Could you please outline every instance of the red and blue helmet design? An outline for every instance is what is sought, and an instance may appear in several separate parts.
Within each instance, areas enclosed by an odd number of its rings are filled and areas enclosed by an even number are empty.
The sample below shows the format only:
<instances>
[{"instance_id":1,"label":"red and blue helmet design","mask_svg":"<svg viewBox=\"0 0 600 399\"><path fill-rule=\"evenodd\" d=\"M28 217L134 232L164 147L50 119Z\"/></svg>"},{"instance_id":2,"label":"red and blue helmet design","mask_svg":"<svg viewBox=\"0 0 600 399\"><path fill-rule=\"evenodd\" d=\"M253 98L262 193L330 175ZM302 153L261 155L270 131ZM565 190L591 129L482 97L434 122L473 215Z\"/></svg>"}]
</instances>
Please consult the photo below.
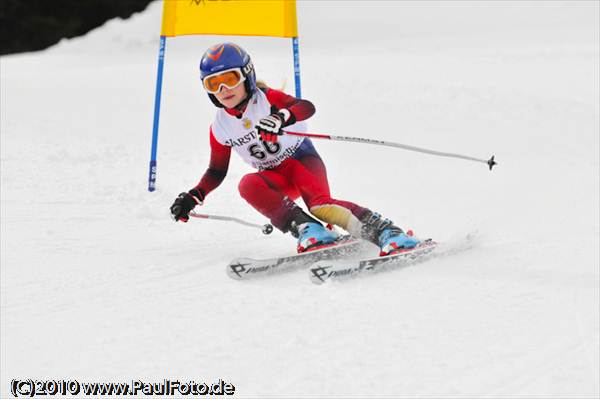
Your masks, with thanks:
<instances>
[{"instance_id":1,"label":"red and blue helmet design","mask_svg":"<svg viewBox=\"0 0 600 399\"><path fill-rule=\"evenodd\" d=\"M249 54L239 46L233 43L220 43L211 47L206 51L201 60L199 65L201 79L216 73L226 70L236 68L240 68L245 79L244 83L248 99L252 96L256 89L256 74ZM209 99L218 107L223 107L213 94L208 93Z\"/></svg>"}]
</instances>

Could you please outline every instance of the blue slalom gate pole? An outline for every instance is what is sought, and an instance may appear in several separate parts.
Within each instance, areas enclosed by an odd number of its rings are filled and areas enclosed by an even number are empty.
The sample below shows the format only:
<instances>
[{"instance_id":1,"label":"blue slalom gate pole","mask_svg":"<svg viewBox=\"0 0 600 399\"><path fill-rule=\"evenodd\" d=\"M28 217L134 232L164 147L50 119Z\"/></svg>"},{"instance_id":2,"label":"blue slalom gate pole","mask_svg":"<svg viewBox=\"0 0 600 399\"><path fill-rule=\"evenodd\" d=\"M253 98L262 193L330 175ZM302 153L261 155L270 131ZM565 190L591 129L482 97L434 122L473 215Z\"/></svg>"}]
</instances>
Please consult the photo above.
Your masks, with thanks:
<instances>
[{"instance_id":1,"label":"blue slalom gate pole","mask_svg":"<svg viewBox=\"0 0 600 399\"><path fill-rule=\"evenodd\" d=\"M148 191L153 192L156 188L157 158L158 132L159 125L160 107L161 100L162 82L164 62L164 57L166 42L166 37L161 35L160 42L158 60L158 66L156 86L155 99L154 115L152 139L151 157L149 167Z\"/></svg>"},{"instance_id":2,"label":"blue slalom gate pole","mask_svg":"<svg viewBox=\"0 0 600 399\"><path fill-rule=\"evenodd\" d=\"M294 37L292 40L293 47L294 65L295 88L296 97L301 99L301 85L300 74L299 51L299 44L298 37Z\"/></svg>"}]
</instances>

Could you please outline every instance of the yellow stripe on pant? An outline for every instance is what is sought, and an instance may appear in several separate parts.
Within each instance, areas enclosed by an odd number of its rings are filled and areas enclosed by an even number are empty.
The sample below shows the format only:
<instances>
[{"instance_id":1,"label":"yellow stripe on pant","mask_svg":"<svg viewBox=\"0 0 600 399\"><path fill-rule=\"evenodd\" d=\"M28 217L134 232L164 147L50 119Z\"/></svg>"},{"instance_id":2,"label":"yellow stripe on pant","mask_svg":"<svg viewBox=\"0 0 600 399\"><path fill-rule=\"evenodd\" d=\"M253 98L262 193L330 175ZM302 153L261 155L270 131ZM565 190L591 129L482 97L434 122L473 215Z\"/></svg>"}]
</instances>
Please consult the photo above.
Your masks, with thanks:
<instances>
[{"instance_id":1,"label":"yellow stripe on pant","mask_svg":"<svg viewBox=\"0 0 600 399\"><path fill-rule=\"evenodd\" d=\"M347 231L352 235L356 237L361 237L361 228L362 224L358 218L348 209L339 205L333 204L327 204L325 205L320 205L311 207L310 212L319 219L327 223L341 227Z\"/></svg>"}]
</instances>

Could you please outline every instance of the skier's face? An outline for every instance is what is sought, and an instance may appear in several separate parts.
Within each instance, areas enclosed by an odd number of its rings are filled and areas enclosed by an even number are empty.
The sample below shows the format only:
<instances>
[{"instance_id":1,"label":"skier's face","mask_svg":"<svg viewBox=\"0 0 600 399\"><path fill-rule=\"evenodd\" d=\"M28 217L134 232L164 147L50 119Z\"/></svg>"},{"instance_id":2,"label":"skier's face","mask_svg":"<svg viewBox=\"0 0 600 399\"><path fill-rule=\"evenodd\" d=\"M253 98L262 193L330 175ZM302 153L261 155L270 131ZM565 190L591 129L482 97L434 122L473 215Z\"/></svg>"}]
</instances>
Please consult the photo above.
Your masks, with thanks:
<instances>
[{"instance_id":1,"label":"skier's face","mask_svg":"<svg viewBox=\"0 0 600 399\"><path fill-rule=\"evenodd\" d=\"M246 96L245 84L239 84L238 86L232 89L227 88L225 85L221 85L219 92L215 94L216 97L221 104L226 108L234 108L244 100Z\"/></svg>"}]
</instances>

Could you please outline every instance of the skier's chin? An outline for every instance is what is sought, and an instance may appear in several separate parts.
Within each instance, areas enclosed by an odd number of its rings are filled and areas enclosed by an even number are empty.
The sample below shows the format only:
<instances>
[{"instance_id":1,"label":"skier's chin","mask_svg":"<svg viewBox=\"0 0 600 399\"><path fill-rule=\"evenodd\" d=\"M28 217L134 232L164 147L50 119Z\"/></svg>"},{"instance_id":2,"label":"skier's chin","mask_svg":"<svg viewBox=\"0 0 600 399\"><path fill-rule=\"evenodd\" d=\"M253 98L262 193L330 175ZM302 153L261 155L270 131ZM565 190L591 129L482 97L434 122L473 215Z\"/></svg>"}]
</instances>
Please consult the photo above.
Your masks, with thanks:
<instances>
[{"instance_id":1,"label":"skier's chin","mask_svg":"<svg viewBox=\"0 0 600 399\"><path fill-rule=\"evenodd\" d=\"M246 98L245 94L241 99L240 99L236 101L235 99L235 95L233 96L224 98L220 101L223 106L228 109L234 109L238 108L241 104L243 104Z\"/></svg>"}]
</instances>

